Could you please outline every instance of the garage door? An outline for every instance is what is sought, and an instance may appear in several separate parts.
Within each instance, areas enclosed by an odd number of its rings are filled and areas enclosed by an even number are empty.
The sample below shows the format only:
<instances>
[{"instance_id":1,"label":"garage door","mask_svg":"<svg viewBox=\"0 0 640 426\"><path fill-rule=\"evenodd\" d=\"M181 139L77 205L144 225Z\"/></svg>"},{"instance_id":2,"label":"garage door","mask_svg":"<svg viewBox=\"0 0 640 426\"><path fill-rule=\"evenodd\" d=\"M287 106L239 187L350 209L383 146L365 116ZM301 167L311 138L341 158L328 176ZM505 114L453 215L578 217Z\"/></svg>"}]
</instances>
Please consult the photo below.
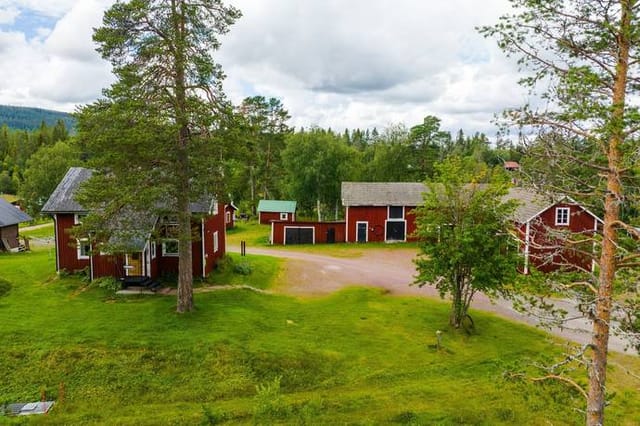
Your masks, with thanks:
<instances>
[{"instance_id":1,"label":"garage door","mask_svg":"<svg viewBox=\"0 0 640 426\"><path fill-rule=\"evenodd\" d=\"M387 221L386 237L387 241L405 241L405 221Z\"/></svg>"},{"instance_id":2,"label":"garage door","mask_svg":"<svg viewBox=\"0 0 640 426\"><path fill-rule=\"evenodd\" d=\"M285 227L285 245L294 244L314 244L314 228L302 227Z\"/></svg>"}]
</instances>

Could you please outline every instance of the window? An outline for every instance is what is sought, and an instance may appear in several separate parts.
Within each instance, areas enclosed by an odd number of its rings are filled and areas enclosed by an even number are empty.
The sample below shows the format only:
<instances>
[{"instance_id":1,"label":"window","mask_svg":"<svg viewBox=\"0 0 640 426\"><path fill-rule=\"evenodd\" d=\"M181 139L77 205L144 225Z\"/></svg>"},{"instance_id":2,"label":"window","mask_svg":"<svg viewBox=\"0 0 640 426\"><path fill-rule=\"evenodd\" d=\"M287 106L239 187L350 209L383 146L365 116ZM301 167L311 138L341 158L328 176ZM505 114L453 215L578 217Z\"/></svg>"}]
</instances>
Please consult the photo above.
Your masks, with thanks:
<instances>
[{"instance_id":1,"label":"window","mask_svg":"<svg viewBox=\"0 0 640 426\"><path fill-rule=\"evenodd\" d=\"M178 240L174 239L169 239L171 240L167 240L162 243L162 253L164 257L174 257L178 256Z\"/></svg>"},{"instance_id":2,"label":"window","mask_svg":"<svg viewBox=\"0 0 640 426\"><path fill-rule=\"evenodd\" d=\"M218 252L219 248L219 238L218 231L215 231L213 234L213 249L214 253Z\"/></svg>"},{"instance_id":3,"label":"window","mask_svg":"<svg viewBox=\"0 0 640 426\"><path fill-rule=\"evenodd\" d=\"M86 214L74 214L74 223L75 225L79 225L82 224L82 221Z\"/></svg>"},{"instance_id":4,"label":"window","mask_svg":"<svg viewBox=\"0 0 640 426\"><path fill-rule=\"evenodd\" d=\"M212 203L210 207L210 214L215 215L217 215L219 210L219 206L217 201L212 201Z\"/></svg>"},{"instance_id":5,"label":"window","mask_svg":"<svg viewBox=\"0 0 640 426\"><path fill-rule=\"evenodd\" d=\"M230 212L226 212L225 215L225 223L230 224L232 220L231 219L231 214Z\"/></svg>"},{"instance_id":6,"label":"window","mask_svg":"<svg viewBox=\"0 0 640 426\"><path fill-rule=\"evenodd\" d=\"M151 241L150 244L151 258L154 259L156 258L156 243L155 241Z\"/></svg>"},{"instance_id":7,"label":"window","mask_svg":"<svg viewBox=\"0 0 640 426\"><path fill-rule=\"evenodd\" d=\"M404 208L401 206L389 206L388 211L388 218L389 220L398 219L404 219Z\"/></svg>"},{"instance_id":8,"label":"window","mask_svg":"<svg viewBox=\"0 0 640 426\"><path fill-rule=\"evenodd\" d=\"M89 259L90 255L91 247L89 240L87 238L83 238L78 240L77 241L77 258L80 259Z\"/></svg>"},{"instance_id":9,"label":"window","mask_svg":"<svg viewBox=\"0 0 640 426\"><path fill-rule=\"evenodd\" d=\"M569 224L570 212L570 208L566 207L560 207L556 208L556 217L555 224L561 226L568 226Z\"/></svg>"},{"instance_id":10,"label":"window","mask_svg":"<svg viewBox=\"0 0 640 426\"><path fill-rule=\"evenodd\" d=\"M287 220L288 218L288 213L284 212L281 212L280 215L280 220Z\"/></svg>"}]
</instances>

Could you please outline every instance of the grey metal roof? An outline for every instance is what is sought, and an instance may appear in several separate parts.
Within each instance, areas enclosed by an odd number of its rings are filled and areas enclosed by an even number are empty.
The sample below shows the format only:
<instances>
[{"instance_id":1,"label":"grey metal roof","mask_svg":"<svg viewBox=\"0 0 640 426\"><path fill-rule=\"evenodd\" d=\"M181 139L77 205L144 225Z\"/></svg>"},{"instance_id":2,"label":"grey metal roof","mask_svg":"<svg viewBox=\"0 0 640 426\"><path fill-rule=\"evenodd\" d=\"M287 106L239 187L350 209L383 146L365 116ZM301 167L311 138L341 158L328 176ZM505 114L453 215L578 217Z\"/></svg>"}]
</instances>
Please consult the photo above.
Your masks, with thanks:
<instances>
[{"instance_id":1,"label":"grey metal roof","mask_svg":"<svg viewBox=\"0 0 640 426\"><path fill-rule=\"evenodd\" d=\"M258 205L257 212L272 212L279 213L277 212L295 213L297 204L297 202L295 201L277 200L260 200Z\"/></svg>"},{"instance_id":2,"label":"grey metal roof","mask_svg":"<svg viewBox=\"0 0 640 426\"><path fill-rule=\"evenodd\" d=\"M378 182L342 182L342 203L344 207L355 206L419 206L423 201L422 195L427 189L423 183L403 182L394 182L390 183Z\"/></svg>"},{"instance_id":3,"label":"grey metal roof","mask_svg":"<svg viewBox=\"0 0 640 426\"><path fill-rule=\"evenodd\" d=\"M78 203L74 199L76 193L81 183L88 179L92 174L92 170L80 167L71 167L68 171L49 198L40 212L47 213L86 213L86 210Z\"/></svg>"},{"instance_id":4,"label":"grey metal roof","mask_svg":"<svg viewBox=\"0 0 640 426\"><path fill-rule=\"evenodd\" d=\"M90 178L92 174L92 170L80 167L71 167L68 171L49 198L41 210L44 213L86 213L87 209L83 208L74 198L79 186L85 181ZM215 200L213 198L211 202L205 201L199 201L190 203L190 208L193 213L209 213L212 208L212 204ZM166 202L166 206L172 203Z\"/></svg>"},{"instance_id":5,"label":"grey metal roof","mask_svg":"<svg viewBox=\"0 0 640 426\"><path fill-rule=\"evenodd\" d=\"M525 223L541 213L553 205L555 201L547 197L542 196L534 191L519 187L509 188L509 192L503 197L503 201L516 200L520 202L514 213L514 218L517 223Z\"/></svg>"},{"instance_id":6,"label":"grey metal roof","mask_svg":"<svg viewBox=\"0 0 640 426\"><path fill-rule=\"evenodd\" d=\"M1 198L0 199L0 227L12 226L18 224L22 222L27 222L33 219L28 215L15 206Z\"/></svg>"},{"instance_id":7,"label":"grey metal roof","mask_svg":"<svg viewBox=\"0 0 640 426\"><path fill-rule=\"evenodd\" d=\"M406 182L383 183L371 182L342 182L342 202L345 207L354 206L418 206L422 204L424 192L428 191L428 187L422 183ZM516 200L520 202L514 213L514 220L520 223L525 223L548 208L552 206L555 202L549 198L544 197L531 190L517 187L519 188L510 188L508 194L504 195L504 200Z\"/></svg>"}]
</instances>

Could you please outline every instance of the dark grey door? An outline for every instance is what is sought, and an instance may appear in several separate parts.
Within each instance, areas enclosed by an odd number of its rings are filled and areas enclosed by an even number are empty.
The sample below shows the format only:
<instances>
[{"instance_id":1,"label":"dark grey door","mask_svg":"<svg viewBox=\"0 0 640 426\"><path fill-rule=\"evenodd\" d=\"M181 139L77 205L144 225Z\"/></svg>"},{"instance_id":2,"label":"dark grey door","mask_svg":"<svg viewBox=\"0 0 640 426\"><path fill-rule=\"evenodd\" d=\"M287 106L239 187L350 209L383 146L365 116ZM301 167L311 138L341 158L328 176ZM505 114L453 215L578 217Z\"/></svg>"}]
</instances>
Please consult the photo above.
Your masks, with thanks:
<instances>
[{"instance_id":1,"label":"dark grey door","mask_svg":"<svg viewBox=\"0 0 640 426\"><path fill-rule=\"evenodd\" d=\"M386 237L387 241L405 241L405 221L388 221L387 224Z\"/></svg>"},{"instance_id":2,"label":"dark grey door","mask_svg":"<svg viewBox=\"0 0 640 426\"><path fill-rule=\"evenodd\" d=\"M335 243L336 233L335 228L329 228L327 231L327 240L326 238L327 243L331 243L329 244Z\"/></svg>"},{"instance_id":3,"label":"dark grey door","mask_svg":"<svg viewBox=\"0 0 640 426\"><path fill-rule=\"evenodd\" d=\"M357 223L357 242L366 242L367 240L367 233L368 223Z\"/></svg>"},{"instance_id":4,"label":"dark grey door","mask_svg":"<svg viewBox=\"0 0 640 426\"><path fill-rule=\"evenodd\" d=\"M285 244L313 244L313 228L295 228L287 227L285 231Z\"/></svg>"}]
</instances>

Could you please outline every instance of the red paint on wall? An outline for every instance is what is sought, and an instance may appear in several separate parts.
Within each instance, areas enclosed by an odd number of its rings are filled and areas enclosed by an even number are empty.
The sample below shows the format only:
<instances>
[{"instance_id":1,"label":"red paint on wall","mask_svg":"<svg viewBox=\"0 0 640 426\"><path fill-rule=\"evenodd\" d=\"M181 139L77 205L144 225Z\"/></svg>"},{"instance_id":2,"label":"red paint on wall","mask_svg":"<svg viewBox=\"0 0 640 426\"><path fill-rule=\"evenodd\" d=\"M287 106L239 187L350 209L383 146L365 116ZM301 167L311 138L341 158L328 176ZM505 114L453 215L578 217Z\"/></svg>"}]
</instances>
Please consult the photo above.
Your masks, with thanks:
<instances>
[{"instance_id":1,"label":"red paint on wall","mask_svg":"<svg viewBox=\"0 0 640 426\"><path fill-rule=\"evenodd\" d=\"M273 222L272 225L273 239L272 244L281 245L285 243L285 227L297 227L314 228L315 239L314 243L318 244L323 243L328 243L327 239L329 234L329 230L333 229L335 239L334 242L339 243L345 242L346 222L306 222Z\"/></svg>"}]
</instances>

